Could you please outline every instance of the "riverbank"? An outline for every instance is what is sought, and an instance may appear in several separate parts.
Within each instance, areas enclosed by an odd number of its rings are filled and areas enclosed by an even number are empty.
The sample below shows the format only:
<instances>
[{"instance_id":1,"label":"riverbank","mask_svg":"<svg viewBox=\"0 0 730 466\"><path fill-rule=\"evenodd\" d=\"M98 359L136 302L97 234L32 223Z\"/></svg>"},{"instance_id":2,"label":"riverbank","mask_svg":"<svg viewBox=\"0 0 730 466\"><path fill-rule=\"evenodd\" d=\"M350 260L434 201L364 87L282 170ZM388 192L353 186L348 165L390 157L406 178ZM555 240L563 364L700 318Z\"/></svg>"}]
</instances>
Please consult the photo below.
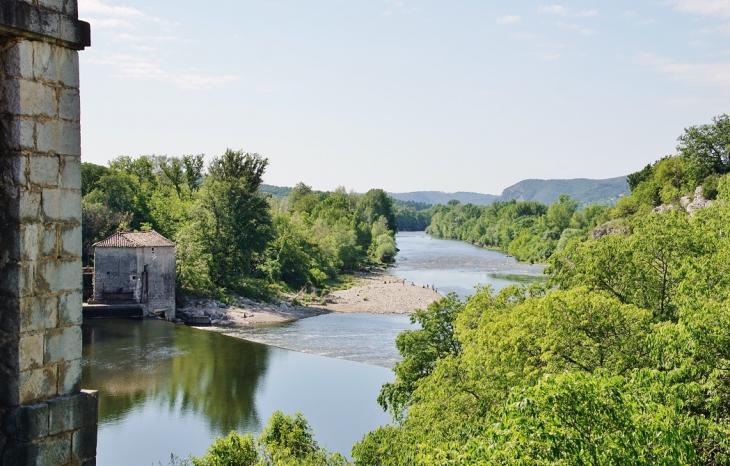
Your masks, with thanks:
<instances>
[{"instance_id":1,"label":"riverbank","mask_svg":"<svg viewBox=\"0 0 730 466\"><path fill-rule=\"evenodd\" d=\"M334 312L343 313L400 314L408 314L417 309L425 309L430 303L440 299L439 293L433 290L424 288L420 285L411 285L384 271L377 271L357 274L353 287L343 290L334 291L321 298L318 304L300 305L296 296L288 297L287 301L280 304L261 303L245 299L237 299L231 306L211 300L192 300L178 310L178 315L209 317L213 325L230 327L287 322Z\"/></svg>"}]
</instances>

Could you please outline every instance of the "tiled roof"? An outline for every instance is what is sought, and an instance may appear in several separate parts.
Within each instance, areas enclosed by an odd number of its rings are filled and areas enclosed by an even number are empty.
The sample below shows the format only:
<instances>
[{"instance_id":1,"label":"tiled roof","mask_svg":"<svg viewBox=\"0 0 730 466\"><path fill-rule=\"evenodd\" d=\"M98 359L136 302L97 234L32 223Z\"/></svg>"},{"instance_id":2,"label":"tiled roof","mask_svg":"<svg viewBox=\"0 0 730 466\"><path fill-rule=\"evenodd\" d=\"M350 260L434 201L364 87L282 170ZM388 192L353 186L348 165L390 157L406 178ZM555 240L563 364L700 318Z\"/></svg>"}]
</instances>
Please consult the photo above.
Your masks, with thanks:
<instances>
[{"instance_id":1,"label":"tiled roof","mask_svg":"<svg viewBox=\"0 0 730 466\"><path fill-rule=\"evenodd\" d=\"M136 232L119 232L101 241L94 244L93 247L155 247L176 246L173 242L153 230L148 231Z\"/></svg>"}]
</instances>

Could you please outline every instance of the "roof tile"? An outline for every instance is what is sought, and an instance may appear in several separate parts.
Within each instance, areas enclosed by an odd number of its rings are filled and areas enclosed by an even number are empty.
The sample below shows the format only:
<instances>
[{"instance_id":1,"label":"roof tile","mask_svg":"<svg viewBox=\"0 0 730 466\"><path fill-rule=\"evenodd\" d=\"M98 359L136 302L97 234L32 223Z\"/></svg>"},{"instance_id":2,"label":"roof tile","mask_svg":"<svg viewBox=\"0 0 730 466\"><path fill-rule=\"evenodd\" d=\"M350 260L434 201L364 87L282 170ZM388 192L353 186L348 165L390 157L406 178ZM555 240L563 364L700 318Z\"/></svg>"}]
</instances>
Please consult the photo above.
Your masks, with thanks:
<instances>
[{"instance_id":1,"label":"roof tile","mask_svg":"<svg viewBox=\"0 0 730 466\"><path fill-rule=\"evenodd\" d=\"M101 241L94 244L93 247L164 247L175 246L175 243L153 230L148 231L136 232L119 232Z\"/></svg>"}]
</instances>

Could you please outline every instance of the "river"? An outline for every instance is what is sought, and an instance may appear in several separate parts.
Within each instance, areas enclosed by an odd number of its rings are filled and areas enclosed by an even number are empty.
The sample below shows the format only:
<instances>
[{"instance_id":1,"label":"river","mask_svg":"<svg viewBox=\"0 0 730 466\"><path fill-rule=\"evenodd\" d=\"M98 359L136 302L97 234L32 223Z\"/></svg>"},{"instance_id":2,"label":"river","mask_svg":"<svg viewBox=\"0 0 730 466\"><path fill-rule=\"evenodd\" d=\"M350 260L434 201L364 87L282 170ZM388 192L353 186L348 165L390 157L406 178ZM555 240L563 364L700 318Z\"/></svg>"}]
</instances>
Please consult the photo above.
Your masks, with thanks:
<instances>
[{"instance_id":1,"label":"river","mask_svg":"<svg viewBox=\"0 0 730 466\"><path fill-rule=\"evenodd\" d=\"M278 409L287 413L302 412L315 430L317 440L329 449L349 455L351 446L367 432L389 422L389 417L377 405L376 400L381 384L394 380L390 369L399 358L393 343L397 334L411 325L406 315L328 314L287 324L232 331L227 335L151 320L86 320L83 326L84 344L83 387L99 389L100 395L97 463L102 465L167 464L171 453L184 458L191 454L200 456L215 437L227 434L230 430L258 434L271 414ZM423 233L402 233L397 236L399 259L392 273L420 285L434 283L442 294L453 291L463 297L473 293L473 286L490 284L496 290L513 283L540 281L541 267L519 264L503 254L455 241L434 239Z\"/></svg>"}]
</instances>

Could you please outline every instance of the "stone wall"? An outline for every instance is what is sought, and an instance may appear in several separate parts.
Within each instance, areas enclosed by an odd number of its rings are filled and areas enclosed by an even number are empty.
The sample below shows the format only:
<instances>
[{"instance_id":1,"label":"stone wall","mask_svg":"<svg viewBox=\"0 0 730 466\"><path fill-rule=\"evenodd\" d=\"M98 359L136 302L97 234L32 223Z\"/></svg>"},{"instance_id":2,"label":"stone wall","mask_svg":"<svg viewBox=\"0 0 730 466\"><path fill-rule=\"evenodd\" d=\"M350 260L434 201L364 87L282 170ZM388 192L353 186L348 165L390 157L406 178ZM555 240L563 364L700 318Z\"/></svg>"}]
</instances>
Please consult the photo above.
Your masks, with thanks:
<instances>
[{"instance_id":1,"label":"stone wall","mask_svg":"<svg viewBox=\"0 0 730 466\"><path fill-rule=\"evenodd\" d=\"M175 317L175 247L154 247L156 248L145 247L143 250L143 257L139 264L148 264L148 281L147 314L154 314L164 313L164 317L169 321Z\"/></svg>"},{"instance_id":2,"label":"stone wall","mask_svg":"<svg viewBox=\"0 0 730 466\"><path fill-rule=\"evenodd\" d=\"M80 391L81 369L81 214L80 123L78 50L85 44L77 42L88 27L76 20L76 0L1 0L0 5L0 414L0 464L94 464L96 438L96 392Z\"/></svg>"}]
</instances>

